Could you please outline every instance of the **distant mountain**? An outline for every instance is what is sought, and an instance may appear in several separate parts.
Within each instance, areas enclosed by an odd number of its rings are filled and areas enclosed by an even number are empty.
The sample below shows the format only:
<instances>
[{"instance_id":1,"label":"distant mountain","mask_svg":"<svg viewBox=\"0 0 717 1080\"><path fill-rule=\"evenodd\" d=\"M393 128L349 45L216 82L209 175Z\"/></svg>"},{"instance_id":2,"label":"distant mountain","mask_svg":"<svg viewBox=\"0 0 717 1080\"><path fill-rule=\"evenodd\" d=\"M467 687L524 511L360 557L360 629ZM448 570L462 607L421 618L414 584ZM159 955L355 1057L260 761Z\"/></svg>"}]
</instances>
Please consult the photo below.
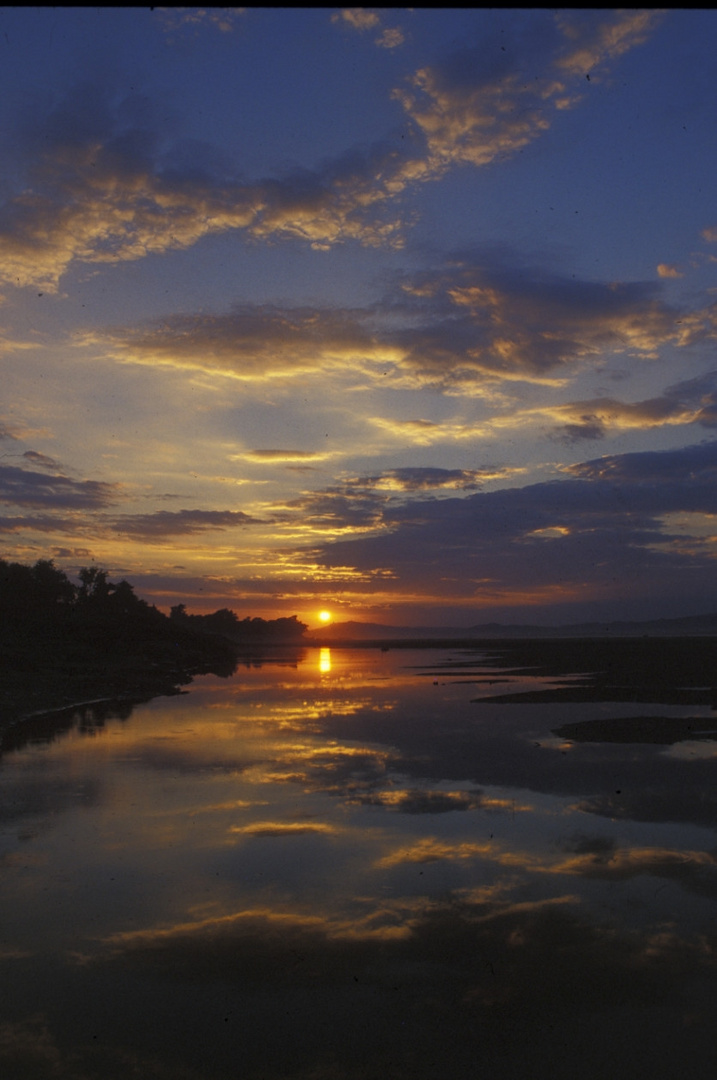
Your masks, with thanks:
<instances>
[{"instance_id":1,"label":"distant mountain","mask_svg":"<svg viewBox=\"0 0 717 1080\"><path fill-rule=\"evenodd\" d=\"M462 627L396 626L355 621L337 622L306 635L304 641L379 640L419 640L438 639L443 640L515 638L616 637L655 636L665 637L680 636L717 636L717 613L648 621L622 621L569 624L550 627L528 624L502 624L494 622Z\"/></svg>"}]
</instances>

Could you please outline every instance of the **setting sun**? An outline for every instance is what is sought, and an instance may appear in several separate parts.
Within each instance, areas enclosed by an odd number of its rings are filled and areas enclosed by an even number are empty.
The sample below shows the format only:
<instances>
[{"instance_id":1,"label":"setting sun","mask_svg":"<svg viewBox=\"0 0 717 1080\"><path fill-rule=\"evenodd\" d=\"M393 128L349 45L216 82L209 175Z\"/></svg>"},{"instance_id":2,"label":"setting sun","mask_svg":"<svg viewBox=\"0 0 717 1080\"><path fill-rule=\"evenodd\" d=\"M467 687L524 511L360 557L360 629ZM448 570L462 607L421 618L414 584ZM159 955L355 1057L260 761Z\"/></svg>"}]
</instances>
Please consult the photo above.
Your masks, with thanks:
<instances>
[{"instance_id":1,"label":"setting sun","mask_svg":"<svg viewBox=\"0 0 717 1080\"><path fill-rule=\"evenodd\" d=\"M326 610L321 610L318 615L320 622L324 623L328 623L331 619L331 613Z\"/></svg>"}]
</instances>

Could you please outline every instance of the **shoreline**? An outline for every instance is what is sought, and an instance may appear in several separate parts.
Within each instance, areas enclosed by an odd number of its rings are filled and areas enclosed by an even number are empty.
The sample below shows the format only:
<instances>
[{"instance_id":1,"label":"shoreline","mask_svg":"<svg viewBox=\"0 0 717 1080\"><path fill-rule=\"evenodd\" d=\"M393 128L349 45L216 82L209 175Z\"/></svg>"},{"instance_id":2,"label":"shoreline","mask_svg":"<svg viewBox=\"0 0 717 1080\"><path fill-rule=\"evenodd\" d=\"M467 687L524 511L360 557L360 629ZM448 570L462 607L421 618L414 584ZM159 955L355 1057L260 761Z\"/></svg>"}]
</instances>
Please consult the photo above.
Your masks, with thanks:
<instances>
[{"instance_id":1,"label":"shoreline","mask_svg":"<svg viewBox=\"0 0 717 1080\"><path fill-rule=\"evenodd\" d=\"M496 695L475 701L511 703L629 700L667 704L708 704L717 709L717 636L689 635L677 637L585 638L494 638L484 637L331 639L317 636L297 642L242 645L224 638L215 664L206 655L198 662L196 655L184 665L177 656L164 662L130 655L103 665L95 658L83 665L76 662L64 670L61 656L47 657L44 672L38 663L34 670L6 669L0 689L0 745L6 748L4 734L20 725L39 723L51 717L96 706L120 709L161 697L186 693L197 675L214 673L228 678L245 659L254 664L265 659L268 664L285 654L312 648L396 650L464 649L489 652L491 666L548 678L579 673L587 677L578 684ZM233 664L227 665L226 646L231 649Z\"/></svg>"}]
</instances>

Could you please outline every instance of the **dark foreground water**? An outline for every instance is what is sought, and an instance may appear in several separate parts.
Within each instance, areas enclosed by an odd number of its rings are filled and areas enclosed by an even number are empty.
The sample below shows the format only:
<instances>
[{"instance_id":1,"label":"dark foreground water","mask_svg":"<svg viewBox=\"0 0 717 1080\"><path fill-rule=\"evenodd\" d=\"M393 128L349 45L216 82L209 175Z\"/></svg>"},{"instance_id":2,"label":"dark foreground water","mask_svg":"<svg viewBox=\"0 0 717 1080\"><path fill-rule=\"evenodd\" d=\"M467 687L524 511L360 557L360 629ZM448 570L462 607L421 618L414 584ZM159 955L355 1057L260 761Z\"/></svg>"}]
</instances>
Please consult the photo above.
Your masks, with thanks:
<instances>
[{"instance_id":1,"label":"dark foreground water","mask_svg":"<svg viewBox=\"0 0 717 1080\"><path fill-rule=\"evenodd\" d=\"M717 1076L717 750L715 714L707 707L626 703L480 703L501 691L536 689L537 680L492 669L478 652L441 650L308 650L279 662L240 667L232 678L203 677L188 694L114 712L98 706L46 725L14 730L0 760L0 1075L6 1080L127 1080L299 1080L518 1078L709 1077Z\"/></svg>"}]
</instances>

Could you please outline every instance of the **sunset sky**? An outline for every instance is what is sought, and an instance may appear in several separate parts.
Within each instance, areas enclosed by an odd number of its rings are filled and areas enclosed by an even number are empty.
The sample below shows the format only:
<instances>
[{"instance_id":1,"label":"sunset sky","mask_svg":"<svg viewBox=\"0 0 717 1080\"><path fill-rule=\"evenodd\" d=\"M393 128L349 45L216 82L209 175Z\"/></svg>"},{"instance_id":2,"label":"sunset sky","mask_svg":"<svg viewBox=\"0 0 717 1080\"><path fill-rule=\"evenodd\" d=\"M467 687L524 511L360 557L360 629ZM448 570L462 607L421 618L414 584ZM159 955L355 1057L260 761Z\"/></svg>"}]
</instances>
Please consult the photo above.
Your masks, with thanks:
<instances>
[{"instance_id":1,"label":"sunset sky","mask_svg":"<svg viewBox=\"0 0 717 1080\"><path fill-rule=\"evenodd\" d=\"M192 612L231 606L240 617L295 615L315 627L322 609L336 619L459 627L487 621L544 623L670 617L717 611L717 95L714 88L716 11L355 9L25 8L0 8L0 103L2 154L0 229L0 557L28 563L48 557L70 574L95 563L164 610L182 600Z\"/></svg>"}]
</instances>

